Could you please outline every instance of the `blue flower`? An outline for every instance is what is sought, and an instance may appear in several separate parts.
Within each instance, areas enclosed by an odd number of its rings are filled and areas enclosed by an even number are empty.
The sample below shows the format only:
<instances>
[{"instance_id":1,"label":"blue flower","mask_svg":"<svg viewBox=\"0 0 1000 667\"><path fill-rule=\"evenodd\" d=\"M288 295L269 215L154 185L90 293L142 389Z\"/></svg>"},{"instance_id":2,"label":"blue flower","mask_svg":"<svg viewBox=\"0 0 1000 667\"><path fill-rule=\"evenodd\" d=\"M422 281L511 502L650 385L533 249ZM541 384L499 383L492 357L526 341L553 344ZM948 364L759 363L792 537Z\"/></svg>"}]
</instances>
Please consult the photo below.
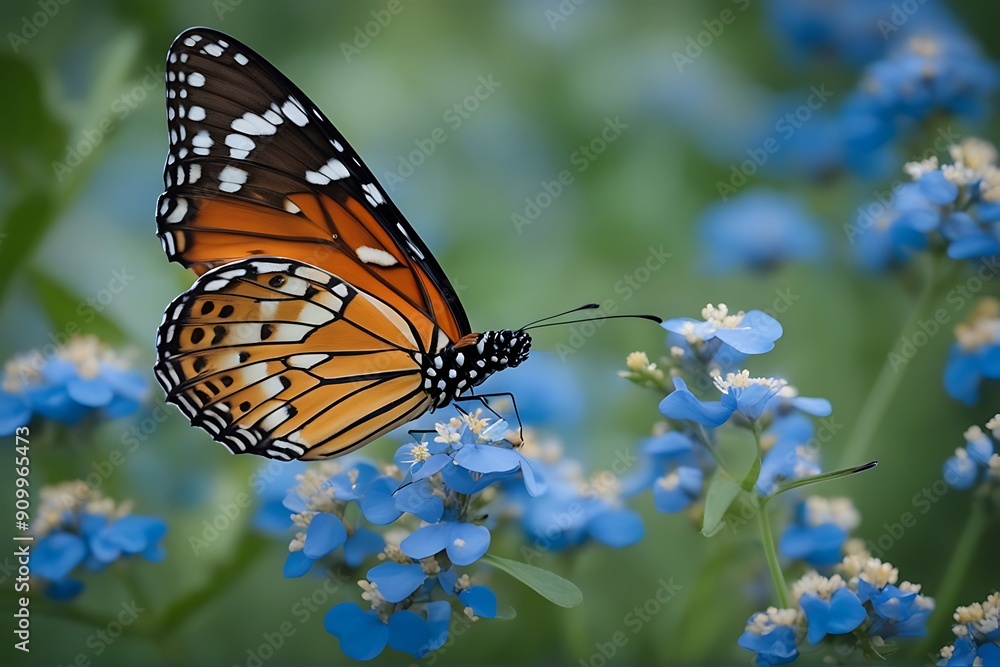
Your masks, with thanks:
<instances>
[{"instance_id":1,"label":"blue flower","mask_svg":"<svg viewBox=\"0 0 1000 667\"><path fill-rule=\"evenodd\" d=\"M507 503L513 513L519 516L521 525L528 539L536 549L543 551L562 551L594 540L613 548L621 548L635 543L644 537L644 526L640 515L622 505L621 490L615 485L596 488L582 478L580 465L571 459L559 458L544 464L534 459L536 465L543 467L548 483L544 493L535 497L529 496L524 488L507 482L504 486Z\"/></svg>"},{"instance_id":2,"label":"blue flower","mask_svg":"<svg viewBox=\"0 0 1000 667\"><path fill-rule=\"evenodd\" d=\"M703 483L703 473L702 469L686 466L679 466L675 470L660 478L653 486L654 504L658 511L668 513L680 512L700 497Z\"/></svg>"},{"instance_id":3,"label":"blue flower","mask_svg":"<svg viewBox=\"0 0 1000 667\"><path fill-rule=\"evenodd\" d=\"M799 602L806 616L808 625L807 638L811 644L819 643L827 634L843 634L851 632L867 618L867 612L855 593L846 588L839 588L827 599L812 593L804 593Z\"/></svg>"},{"instance_id":4,"label":"blue flower","mask_svg":"<svg viewBox=\"0 0 1000 667\"><path fill-rule=\"evenodd\" d=\"M747 370L737 373L729 373L725 378L715 377L715 385L722 393L721 401L701 401L689 390L682 379L674 378L675 389L660 402L660 411L666 416L672 419L695 422L705 426L716 427L726 422L737 411L750 422L757 421L786 384L783 380L772 378L751 378Z\"/></svg>"},{"instance_id":5,"label":"blue flower","mask_svg":"<svg viewBox=\"0 0 1000 667\"><path fill-rule=\"evenodd\" d=\"M914 588L904 582L905 591L892 584L887 584L872 600L872 606L876 615L875 621L869 631L871 635L888 639L893 637L910 638L920 638L927 634L926 622L934 608L933 600L919 595L919 587Z\"/></svg>"},{"instance_id":6,"label":"blue flower","mask_svg":"<svg viewBox=\"0 0 1000 667\"><path fill-rule=\"evenodd\" d=\"M774 342L783 335L781 326L775 319L761 311L755 310L730 314L726 304L720 304L717 308L709 304L702 310L703 322L689 318L677 318L668 320L662 323L663 328L670 332L684 336L689 343L695 345L702 345L716 340L742 354L762 354L774 348Z\"/></svg>"},{"instance_id":7,"label":"blue flower","mask_svg":"<svg viewBox=\"0 0 1000 667\"><path fill-rule=\"evenodd\" d=\"M751 616L743 633L738 640L739 646L756 653L756 664L763 667L790 663L798 658L797 639L796 631L797 611L792 609L779 610L772 608L766 613L757 613Z\"/></svg>"},{"instance_id":8,"label":"blue flower","mask_svg":"<svg viewBox=\"0 0 1000 667\"><path fill-rule=\"evenodd\" d=\"M89 571L96 572L121 559L138 554L152 562L163 561L164 555L161 543L167 529L166 523L158 518L128 514L83 482L79 481L44 487L41 491L42 501L38 518L32 526L32 531L38 539L32 555L32 574L49 581L46 592L52 599L63 600L70 599L82 591L83 585L69 576L79 567Z\"/></svg>"},{"instance_id":9,"label":"blue flower","mask_svg":"<svg viewBox=\"0 0 1000 667\"><path fill-rule=\"evenodd\" d=\"M340 603L329 610L324 619L325 630L340 640L341 649L348 657L359 660L370 660L378 656L387 645L398 651L405 652L419 658L443 645L447 638L451 607L445 600L423 604L422 614L416 613L413 608L395 612L384 621L376 608L365 612L355 603Z\"/></svg>"},{"instance_id":10,"label":"blue flower","mask_svg":"<svg viewBox=\"0 0 1000 667\"><path fill-rule=\"evenodd\" d=\"M983 378L1000 379L1000 302L991 297L984 297L978 301L968 319L955 327L956 342L952 345L944 374L944 386L950 396L970 406L975 405L979 399L979 388Z\"/></svg>"},{"instance_id":11,"label":"blue flower","mask_svg":"<svg viewBox=\"0 0 1000 667\"><path fill-rule=\"evenodd\" d=\"M955 450L955 454L946 461L943 467L943 477L948 484L957 489L964 490L972 487L981 480L993 478L993 467L1000 458L995 452L993 440L977 426L971 426L964 434L966 446ZM997 415L985 425L993 434L1000 432L1000 415Z\"/></svg>"},{"instance_id":12,"label":"blue flower","mask_svg":"<svg viewBox=\"0 0 1000 667\"><path fill-rule=\"evenodd\" d=\"M418 560L446 551L449 559L455 564L461 566L468 565L476 561L488 550L491 540L489 530L484 526L461 522L443 522L424 526L415 531L401 542L400 548L409 557Z\"/></svg>"},{"instance_id":13,"label":"blue flower","mask_svg":"<svg viewBox=\"0 0 1000 667\"><path fill-rule=\"evenodd\" d=\"M779 546L780 553L786 558L802 560L815 567L834 565L841 561L841 549L849 534L858 524L860 520L856 510L848 498L835 498L829 499L816 496L811 496L797 504L795 511L795 521L790 524L780 539Z\"/></svg>"},{"instance_id":14,"label":"blue flower","mask_svg":"<svg viewBox=\"0 0 1000 667\"><path fill-rule=\"evenodd\" d=\"M957 622L953 628L956 638L952 645L946 646L941 652L941 659L937 664L941 667L971 667L975 665L990 667L1000 664L1000 625L998 625L998 613L1000 613L1000 593L993 591L984 602L956 608L953 616Z\"/></svg>"},{"instance_id":15,"label":"blue flower","mask_svg":"<svg viewBox=\"0 0 1000 667\"><path fill-rule=\"evenodd\" d=\"M806 210L802 202L795 198L765 190L753 190L711 207L700 217L700 238L707 251L707 265L713 272L726 273L741 270L756 271L774 269L786 263L798 261L813 262L823 258L827 245L826 236L822 227Z\"/></svg>"},{"instance_id":16,"label":"blue flower","mask_svg":"<svg viewBox=\"0 0 1000 667\"><path fill-rule=\"evenodd\" d=\"M814 426L811 420L802 413L797 411L776 418L768 430L763 433L761 439L763 444L768 447L762 462L757 484L758 491L765 496L775 492L782 482L799 479L819 474L821 470L817 462L818 458L816 448L811 443L814 433Z\"/></svg>"},{"instance_id":17,"label":"blue flower","mask_svg":"<svg viewBox=\"0 0 1000 667\"><path fill-rule=\"evenodd\" d=\"M904 22L896 18L903 10L892 0L840 0L836 2L820 3L813 0L768 0L764 6L768 24L789 52L789 63L800 66L805 56L824 60L839 59L851 64L864 64L884 55L889 40L898 41L929 26L951 26L956 22L946 8L928 3L921 6L919 12L905 15Z\"/></svg>"},{"instance_id":18,"label":"blue flower","mask_svg":"<svg viewBox=\"0 0 1000 667\"><path fill-rule=\"evenodd\" d=\"M401 602L415 592L425 581L426 575L421 565L416 563L406 564L389 561L380 564L368 570L366 577L371 582L377 585L379 592L386 601L393 603Z\"/></svg>"},{"instance_id":19,"label":"blue flower","mask_svg":"<svg viewBox=\"0 0 1000 667\"><path fill-rule=\"evenodd\" d=\"M259 507L253 518L253 525L259 530L274 535L282 534L292 526L292 521L288 511L283 502L287 494L287 489L294 484L296 476L302 473L307 466L301 461L284 462L272 458L260 467L251 479L251 486L257 495Z\"/></svg>"},{"instance_id":20,"label":"blue flower","mask_svg":"<svg viewBox=\"0 0 1000 667\"><path fill-rule=\"evenodd\" d=\"M53 356L47 357L38 352L13 359L7 365L0 393L0 435L11 435L18 426L24 426L33 414L62 423L76 425L93 411L100 410L107 418L118 418L134 413L145 399L148 392L148 385L144 375L128 370L124 362L94 336L82 336L71 339L65 346L58 348Z\"/></svg>"},{"instance_id":21,"label":"blue flower","mask_svg":"<svg viewBox=\"0 0 1000 667\"><path fill-rule=\"evenodd\" d=\"M960 490L966 490L974 486L978 480L980 471L974 460L970 458L965 449L959 448L945 463L943 467L943 478L951 486Z\"/></svg>"},{"instance_id":22,"label":"blue flower","mask_svg":"<svg viewBox=\"0 0 1000 667\"><path fill-rule=\"evenodd\" d=\"M492 590L485 586L472 586L458 593L459 601L475 616L485 618L495 618L497 614L497 599L495 594Z\"/></svg>"}]
</instances>

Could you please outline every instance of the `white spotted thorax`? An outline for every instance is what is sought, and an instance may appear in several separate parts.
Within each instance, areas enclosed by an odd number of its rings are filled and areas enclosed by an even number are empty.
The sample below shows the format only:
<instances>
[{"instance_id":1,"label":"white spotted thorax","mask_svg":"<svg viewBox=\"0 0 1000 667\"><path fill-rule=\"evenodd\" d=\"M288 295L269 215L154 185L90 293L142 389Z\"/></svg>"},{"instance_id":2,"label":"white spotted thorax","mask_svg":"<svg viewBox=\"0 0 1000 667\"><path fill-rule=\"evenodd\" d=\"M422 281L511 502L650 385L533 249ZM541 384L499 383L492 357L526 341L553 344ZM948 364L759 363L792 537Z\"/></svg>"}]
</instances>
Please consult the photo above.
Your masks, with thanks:
<instances>
[{"instance_id":1,"label":"white spotted thorax","mask_svg":"<svg viewBox=\"0 0 1000 667\"><path fill-rule=\"evenodd\" d=\"M861 517L850 498L846 497L827 498L818 496L811 496L806 499L806 520L809 525L814 526L833 524L848 532L854 530L860 523Z\"/></svg>"}]
</instances>

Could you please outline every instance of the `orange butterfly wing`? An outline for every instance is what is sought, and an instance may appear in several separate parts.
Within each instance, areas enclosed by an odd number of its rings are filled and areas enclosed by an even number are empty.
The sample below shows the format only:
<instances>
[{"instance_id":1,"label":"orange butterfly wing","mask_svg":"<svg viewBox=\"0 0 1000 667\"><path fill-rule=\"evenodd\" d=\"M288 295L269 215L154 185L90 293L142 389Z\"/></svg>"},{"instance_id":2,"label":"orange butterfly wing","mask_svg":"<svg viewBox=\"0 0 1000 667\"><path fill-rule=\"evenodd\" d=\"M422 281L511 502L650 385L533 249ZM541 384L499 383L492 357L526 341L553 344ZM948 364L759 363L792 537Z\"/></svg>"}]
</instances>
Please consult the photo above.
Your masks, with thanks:
<instances>
[{"instance_id":1,"label":"orange butterfly wing","mask_svg":"<svg viewBox=\"0 0 1000 667\"><path fill-rule=\"evenodd\" d=\"M263 255L285 257L317 266L396 307L407 320L417 323L426 346L437 349L470 333L470 326L457 295L435 259L346 140L298 88L250 48L217 31L198 27L182 33L170 48L167 66L167 101L170 148L164 174L166 188L157 205L157 231L168 257L201 273L229 262Z\"/></svg>"},{"instance_id":2,"label":"orange butterfly wing","mask_svg":"<svg viewBox=\"0 0 1000 667\"><path fill-rule=\"evenodd\" d=\"M396 308L326 272L295 260L265 257L231 263L208 271L169 306L157 335L158 361L154 370L170 401L176 404L193 422L235 453L253 453L281 459L317 459L340 455L358 448L423 413L431 406L418 360L425 353L416 330Z\"/></svg>"}]
</instances>

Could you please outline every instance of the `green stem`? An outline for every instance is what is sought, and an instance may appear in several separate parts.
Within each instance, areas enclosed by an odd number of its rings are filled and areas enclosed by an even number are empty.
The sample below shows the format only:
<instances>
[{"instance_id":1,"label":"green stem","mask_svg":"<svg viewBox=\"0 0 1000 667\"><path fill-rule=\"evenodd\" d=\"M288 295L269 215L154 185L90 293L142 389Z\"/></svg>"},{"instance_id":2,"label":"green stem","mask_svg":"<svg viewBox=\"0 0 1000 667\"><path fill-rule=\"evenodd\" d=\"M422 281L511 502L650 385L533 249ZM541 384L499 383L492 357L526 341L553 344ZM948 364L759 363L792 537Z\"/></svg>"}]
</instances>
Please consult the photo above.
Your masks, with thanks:
<instances>
[{"instance_id":1,"label":"green stem","mask_svg":"<svg viewBox=\"0 0 1000 667\"><path fill-rule=\"evenodd\" d=\"M705 428L701 424L696 424L696 436L699 441L711 455L719 467L734 479L738 479L731 469L729 469L718 452L713 446Z\"/></svg>"},{"instance_id":2,"label":"green stem","mask_svg":"<svg viewBox=\"0 0 1000 667\"><path fill-rule=\"evenodd\" d=\"M757 515L766 559L776 590L780 608L789 608L789 594L787 585L779 562L770 521L765 502L758 495L757 504L758 510Z\"/></svg>"},{"instance_id":3,"label":"green stem","mask_svg":"<svg viewBox=\"0 0 1000 667\"><path fill-rule=\"evenodd\" d=\"M905 359L900 367L892 351L899 340L909 338L930 309L936 303L940 286L950 284L950 280L962 266L956 263L951 270L942 276L938 268L938 261L950 261L946 256L942 260L931 256L924 285L909 317L896 336L892 340L891 346L874 384L865 400L860 414L846 444L841 453L841 465L846 466L851 461L863 460L894 397L912 363Z\"/></svg>"},{"instance_id":4,"label":"green stem","mask_svg":"<svg viewBox=\"0 0 1000 667\"><path fill-rule=\"evenodd\" d=\"M772 498L792 489L812 484L815 484L851 475L869 470L877 466L878 461L872 461L863 465L822 474L798 479L787 483L779 489L769 496L764 498L762 502L765 503Z\"/></svg>"},{"instance_id":5,"label":"green stem","mask_svg":"<svg viewBox=\"0 0 1000 667\"><path fill-rule=\"evenodd\" d=\"M740 486L746 491L750 492L754 489L759 478L762 462L764 454L761 442L761 429L758 421L752 422L752 430L754 437L756 449L756 456L746 476Z\"/></svg>"},{"instance_id":6,"label":"green stem","mask_svg":"<svg viewBox=\"0 0 1000 667\"><path fill-rule=\"evenodd\" d=\"M935 602L934 622L919 650L919 655L925 655L933 649L935 640L939 642L952 621L951 613L958 603L957 599L961 585L967 574L972 560L989 523L984 501L976 499L972 504L962 532L958 539L950 560L944 571L944 579L937 591Z\"/></svg>"}]
</instances>

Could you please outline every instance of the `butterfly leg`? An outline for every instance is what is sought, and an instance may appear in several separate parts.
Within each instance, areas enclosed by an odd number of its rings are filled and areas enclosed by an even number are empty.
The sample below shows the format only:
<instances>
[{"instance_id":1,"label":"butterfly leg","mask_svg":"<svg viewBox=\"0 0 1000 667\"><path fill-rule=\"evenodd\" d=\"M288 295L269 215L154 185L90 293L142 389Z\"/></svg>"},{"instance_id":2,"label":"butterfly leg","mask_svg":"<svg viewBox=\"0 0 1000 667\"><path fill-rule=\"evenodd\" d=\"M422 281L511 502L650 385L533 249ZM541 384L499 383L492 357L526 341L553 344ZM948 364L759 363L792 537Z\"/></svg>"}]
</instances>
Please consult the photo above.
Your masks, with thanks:
<instances>
[{"instance_id":1,"label":"butterfly leg","mask_svg":"<svg viewBox=\"0 0 1000 667\"><path fill-rule=\"evenodd\" d=\"M473 395L461 400L475 400L481 402L498 420L503 418L491 407L486 399L505 397L510 399L518 425L518 437L523 443L523 427L518 410L515 397L511 392L496 393L477 395Z\"/></svg>"}]
</instances>

